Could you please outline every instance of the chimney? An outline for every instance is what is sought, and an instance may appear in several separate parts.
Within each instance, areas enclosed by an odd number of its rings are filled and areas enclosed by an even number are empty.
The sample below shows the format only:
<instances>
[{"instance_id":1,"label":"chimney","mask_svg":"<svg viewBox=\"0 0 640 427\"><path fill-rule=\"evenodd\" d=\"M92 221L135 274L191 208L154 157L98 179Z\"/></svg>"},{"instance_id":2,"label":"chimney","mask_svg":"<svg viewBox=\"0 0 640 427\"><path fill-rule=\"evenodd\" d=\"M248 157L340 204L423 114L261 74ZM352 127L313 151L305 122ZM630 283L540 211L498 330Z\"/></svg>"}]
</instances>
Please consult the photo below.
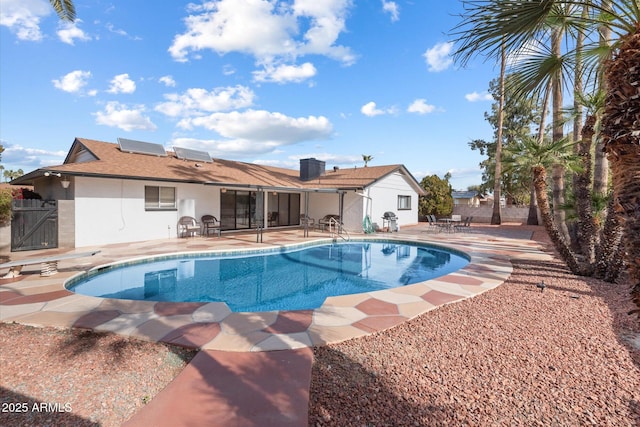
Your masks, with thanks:
<instances>
[{"instance_id":1,"label":"chimney","mask_svg":"<svg viewBox=\"0 0 640 427\"><path fill-rule=\"evenodd\" d=\"M319 177L325 173L325 162L318 160L314 158L309 158L305 159L300 159L300 179L303 181L308 181Z\"/></svg>"}]
</instances>

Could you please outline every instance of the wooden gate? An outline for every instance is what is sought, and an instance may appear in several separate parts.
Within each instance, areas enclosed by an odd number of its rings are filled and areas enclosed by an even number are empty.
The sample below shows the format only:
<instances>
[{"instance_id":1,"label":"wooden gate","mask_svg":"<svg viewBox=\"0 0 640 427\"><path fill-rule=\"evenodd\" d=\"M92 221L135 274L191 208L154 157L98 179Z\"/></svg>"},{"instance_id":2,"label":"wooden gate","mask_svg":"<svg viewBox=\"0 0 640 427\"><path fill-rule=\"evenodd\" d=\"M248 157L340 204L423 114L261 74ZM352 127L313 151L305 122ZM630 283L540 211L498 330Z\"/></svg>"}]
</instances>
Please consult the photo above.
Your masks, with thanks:
<instances>
[{"instance_id":1,"label":"wooden gate","mask_svg":"<svg viewBox=\"0 0 640 427\"><path fill-rule=\"evenodd\" d=\"M56 201L49 201L26 199L21 200L13 200L12 205L13 217L11 221L11 251L23 251L58 247L58 224L57 205Z\"/></svg>"}]
</instances>

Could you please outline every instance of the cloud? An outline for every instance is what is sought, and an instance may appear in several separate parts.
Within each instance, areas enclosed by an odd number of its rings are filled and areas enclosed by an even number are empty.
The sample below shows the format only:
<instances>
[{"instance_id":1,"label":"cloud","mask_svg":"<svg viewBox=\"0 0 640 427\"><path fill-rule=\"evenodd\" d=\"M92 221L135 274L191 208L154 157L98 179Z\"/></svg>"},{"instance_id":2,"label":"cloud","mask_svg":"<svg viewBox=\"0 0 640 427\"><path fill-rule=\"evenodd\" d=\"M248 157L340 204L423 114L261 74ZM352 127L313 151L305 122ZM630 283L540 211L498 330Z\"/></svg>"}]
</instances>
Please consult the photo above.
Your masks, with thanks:
<instances>
[{"instance_id":1,"label":"cloud","mask_svg":"<svg viewBox=\"0 0 640 427\"><path fill-rule=\"evenodd\" d=\"M115 94L123 93L130 94L136 91L136 85L134 81L130 79L128 73L117 75L111 80L110 88L107 91L108 93Z\"/></svg>"},{"instance_id":2,"label":"cloud","mask_svg":"<svg viewBox=\"0 0 640 427\"><path fill-rule=\"evenodd\" d=\"M223 87L215 88L210 91L200 88L191 88L181 94L165 94L164 97L167 101L159 104L155 107L155 110L171 117L177 117L198 116L214 112L226 111L239 108L245 108L252 105L255 95L252 90L244 86L239 85L234 87Z\"/></svg>"},{"instance_id":3,"label":"cloud","mask_svg":"<svg viewBox=\"0 0 640 427\"><path fill-rule=\"evenodd\" d=\"M104 125L112 127L116 127L128 132L134 130L147 130L154 131L158 128L148 117L143 114L145 110L143 106L134 106L130 108L123 104L115 101L106 104L104 111L100 111L92 114L96 117L96 123L100 125Z\"/></svg>"},{"instance_id":4,"label":"cloud","mask_svg":"<svg viewBox=\"0 0 640 427\"><path fill-rule=\"evenodd\" d=\"M382 0L383 11L390 14L391 16L391 22L395 22L399 20L399 7L396 2L392 1L390 1Z\"/></svg>"},{"instance_id":5,"label":"cloud","mask_svg":"<svg viewBox=\"0 0 640 427\"><path fill-rule=\"evenodd\" d=\"M373 117L378 115L391 114L395 114L397 110L393 107L383 110L377 108L377 104L372 101L364 105L360 108L361 113L369 117Z\"/></svg>"},{"instance_id":6,"label":"cloud","mask_svg":"<svg viewBox=\"0 0 640 427\"><path fill-rule=\"evenodd\" d=\"M434 47L427 49L423 56L425 57L428 66L428 70L433 72L437 72L446 70L453 62L449 55L453 46L453 42L445 42L443 43L437 43Z\"/></svg>"},{"instance_id":7,"label":"cloud","mask_svg":"<svg viewBox=\"0 0 640 427\"><path fill-rule=\"evenodd\" d=\"M470 102L485 101L491 101L493 100L493 96L487 92L486 91L481 93L475 92L476 91L473 92L465 95L466 100Z\"/></svg>"},{"instance_id":8,"label":"cloud","mask_svg":"<svg viewBox=\"0 0 640 427\"><path fill-rule=\"evenodd\" d=\"M279 167L290 169L297 169L300 164L300 159L307 158L315 158L324 161L332 166L347 167L351 167L355 164L362 164L362 155L339 155L323 152L316 153L312 153L290 156L286 159L282 160L274 159L262 159L254 160L252 163L261 165Z\"/></svg>"},{"instance_id":9,"label":"cloud","mask_svg":"<svg viewBox=\"0 0 640 427\"><path fill-rule=\"evenodd\" d=\"M205 116L182 120L178 126L188 129L197 126L213 131L230 140L225 142L236 144L254 143L271 147L272 149L279 146L299 143L299 142L329 138L333 131L333 127L328 119L322 116L296 117L290 117L280 113L258 110L248 110L243 112L215 113Z\"/></svg>"},{"instance_id":10,"label":"cloud","mask_svg":"<svg viewBox=\"0 0 640 427\"><path fill-rule=\"evenodd\" d=\"M91 72L87 71L80 70L76 70L67 74L61 78L52 80L54 87L68 93L83 94L83 89L88 83L88 79L92 76ZM92 91L87 94L91 95L95 95L95 91Z\"/></svg>"},{"instance_id":11,"label":"cloud","mask_svg":"<svg viewBox=\"0 0 640 427\"><path fill-rule=\"evenodd\" d=\"M436 107L433 105L427 104L425 99L416 99L411 103L407 109L408 112L412 113L423 114L427 114L432 112L436 110Z\"/></svg>"},{"instance_id":12,"label":"cloud","mask_svg":"<svg viewBox=\"0 0 640 427\"><path fill-rule=\"evenodd\" d=\"M2 0L0 8L0 25L5 26L20 40L29 41L38 41L42 39L42 34L40 30L40 20L44 17L52 13L52 9L49 3L43 0Z\"/></svg>"},{"instance_id":13,"label":"cloud","mask_svg":"<svg viewBox=\"0 0 640 427\"><path fill-rule=\"evenodd\" d=\"M291 65L281 65L276 67L266 66L264 70L254 72L254 80L260 82L274 82L279 83L300 82L310 78L316 75L317 71L313 64L307 62L299 66Z\"/></svg>"},{"instance_id":14,"label":"cloud","mask_svg":"<svg viewBox=\"0 0 640 427\"><path fill-rule=\"evenodd\" d=\"M66 151L54 151L23 147L19 145L12 145L2 141L5 150L2 154L2 163L6 165L16 165L16 168L32 168L36 169L42 167L54 165L59 165L63 163L67 153ZM7 168L10 170L13 166Z\"/></svg>"},{"instance_id":15,"label":"cloud","mask_svg":"<svg viewBox=\"0 0 640 427\"><path fill-rule=\"evenodd\" d=\"M82 41L88 41L92 39L81 29L77 26L83 21L78 18L75 22L61 21L59 24L59 29L56 33L61 41L70 45L74 45L75 39Z\"/></svg>"},{"instance_id":16,"label":"cloud","mask_svg":"<svg viewBox=\"0 0 640 427\"><path fill-rule=\"evenodd\" d=\"M170 87L174 87L176 86L176 82L175 81L171 75L167 75L159 78L159 82L163 83L165 86Z\"/></svg>"},{"instance_id":17,"label":"cloud","mask_svg":"<svg viewBox=\"0 0 640 427\"><path fill-rule=\"evenodd\" d=\"M338 0L319 2L304 0L289 4L264 0L212 0L199 5L189 4L188 11L190 15L185 18L186 31L175 36L169 52L176 61L186 62L190 53L211 50L221 55L231 52L242 52L253 56L258 64L269 64L275 61L288 62L301 55L312 54L324 55L350 65L356 60L349 48L336 44L337 39L344 30L348 9L353 3L349 0ZM307 29L302 34L300 28Z\"/></svg>"}]
</instances>

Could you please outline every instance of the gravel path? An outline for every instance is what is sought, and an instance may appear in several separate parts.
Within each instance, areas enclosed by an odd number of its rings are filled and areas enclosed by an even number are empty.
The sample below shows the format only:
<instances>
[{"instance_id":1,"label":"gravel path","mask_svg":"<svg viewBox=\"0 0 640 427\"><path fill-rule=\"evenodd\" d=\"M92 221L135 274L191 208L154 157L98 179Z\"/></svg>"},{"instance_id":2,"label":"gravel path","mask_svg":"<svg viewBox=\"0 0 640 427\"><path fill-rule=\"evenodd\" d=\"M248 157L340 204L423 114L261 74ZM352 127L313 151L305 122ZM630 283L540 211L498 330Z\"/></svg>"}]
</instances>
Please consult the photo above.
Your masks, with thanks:
<instances>
[{"instance_id":1,"label":"gravel path","mask_svg":"<svg viewBox=\"0 0 640 427\"><path fill-rule=\"evenodd\" d=\"M640 340L640 323L637 316L626 314L637 307L630 301L628 287L573 276L557 261L539 263L517 261L510 279L498 288L472 299L448 305L384 332L316 349L310 392L309 426L432 426L437 425L508 426L640 426L640 350L631 346L630 339ZM30 413L0 412L0 426L119 426L168 383L194 354L188 350L106 334L0 324L0 404L28 402ZM33 403L59 404L60 412L32 412ZM541 294L535 285L543 278L548 287ZM546 235L538 229L533 238L545 242ZM73 411L64 412L67 403Z\"/></svg>"},{"instance_id":2,"label":"gravel path","mask_svg":"<svg viewBox=\"0 0 640 427\"><path fill-rule=\"evenodd\" d=\"M309 426L432 426L437 425L508 426L640 426L640 350L628 341L640 332L638 317L627 313L637 307L629 300L629 287L573 276L560 262L535 263L520 261L514 263L514 272L508 281L496 289L469 300L445 306L384 332L316 349L312 378ZM543 279L548 286L542 293L534 286Z\"/></svg>"}]
</instances>

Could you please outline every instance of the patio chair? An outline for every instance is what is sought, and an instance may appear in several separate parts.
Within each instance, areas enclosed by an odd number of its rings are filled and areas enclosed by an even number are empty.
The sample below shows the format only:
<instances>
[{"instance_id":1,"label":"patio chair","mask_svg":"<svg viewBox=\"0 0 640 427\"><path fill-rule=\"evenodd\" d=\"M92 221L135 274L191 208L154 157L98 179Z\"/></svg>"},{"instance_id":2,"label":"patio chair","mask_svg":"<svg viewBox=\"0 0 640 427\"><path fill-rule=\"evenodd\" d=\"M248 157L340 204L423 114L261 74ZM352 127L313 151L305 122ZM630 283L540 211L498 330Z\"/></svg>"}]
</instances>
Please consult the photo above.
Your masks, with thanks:
<instances>
[{"instance_id":1,"label":"patio chair","mask_svg":"<svg viewBox=\"0 0 640 427\"><path fill-rule=\"evenodd\" d=\"M196 219L190 216L184 216L179 219L177 226L177 234L179 238L185 237L196 236L200 234L201 230L201 226Z\"/></svg>"},{"instance_id":2,"label":"patio chair","mask_svg":"<svg viewBox=\"0 0 640 427\"><path fill-rule=\"evenodd\" d=\"M221 225L219 221L215 216L211 215L204 215L201 217L202 229L202 235L209 236L213 232L219 236L220 238L221 234Z\"/></svg>"},{"instance_id":3,"label":"patio chair","mask_svg":"<svg viewBox=\"0 0 640 427\"><path fill-rule=\"evenodd\" d=\"M332 220L332 219L339 224L341 224L339 215L329 214L328 214L318 221L318 228L322 230L324 232L325 228L329 227Z\"/></svg>"},{"instance_id":4,"label":"patio chair","mask_svg":"<svg viewBox=\"0 0 640 427\"><path fill-rule=\"evenodd\" d=\"M456 231L460 231L464 232L466 231L470 231L470 224L472 220L473 216L467 216L463 222L454 225L454 230Z\"/></svg>"},{"instance_id":5,"label":"patio chair","mask_svg":"<svg viewBox=\"0 0 640 427\"><path fill-rule=\"evenodd\" d=\"M427 218L429 226L428 229L431 230L435 230L438 226L437 221L434 215L426 215Z\"/></svg>"},{"instance_id":6,"label":"patio chair","mask_svg":"<svg viewBox=\"0 0 640 427\"><path fill-rule=\"evenodd\" d=\"M269 227L278 225L278 212L269 212L267 217L268 225Z\"/></svg>"},{"instance_id":7,"label":"patio chair","mask_svg":"<svg viewBox=\"0 0 640 427\"><path fill-rule=\"evenodd\" d=\"M309 216L305 214L301 214L300 217L300 224L304 226L306 225L308 229L313 229L315 225L315 220L314 218L310 218Z\"/></svg>"}]
</instances>

